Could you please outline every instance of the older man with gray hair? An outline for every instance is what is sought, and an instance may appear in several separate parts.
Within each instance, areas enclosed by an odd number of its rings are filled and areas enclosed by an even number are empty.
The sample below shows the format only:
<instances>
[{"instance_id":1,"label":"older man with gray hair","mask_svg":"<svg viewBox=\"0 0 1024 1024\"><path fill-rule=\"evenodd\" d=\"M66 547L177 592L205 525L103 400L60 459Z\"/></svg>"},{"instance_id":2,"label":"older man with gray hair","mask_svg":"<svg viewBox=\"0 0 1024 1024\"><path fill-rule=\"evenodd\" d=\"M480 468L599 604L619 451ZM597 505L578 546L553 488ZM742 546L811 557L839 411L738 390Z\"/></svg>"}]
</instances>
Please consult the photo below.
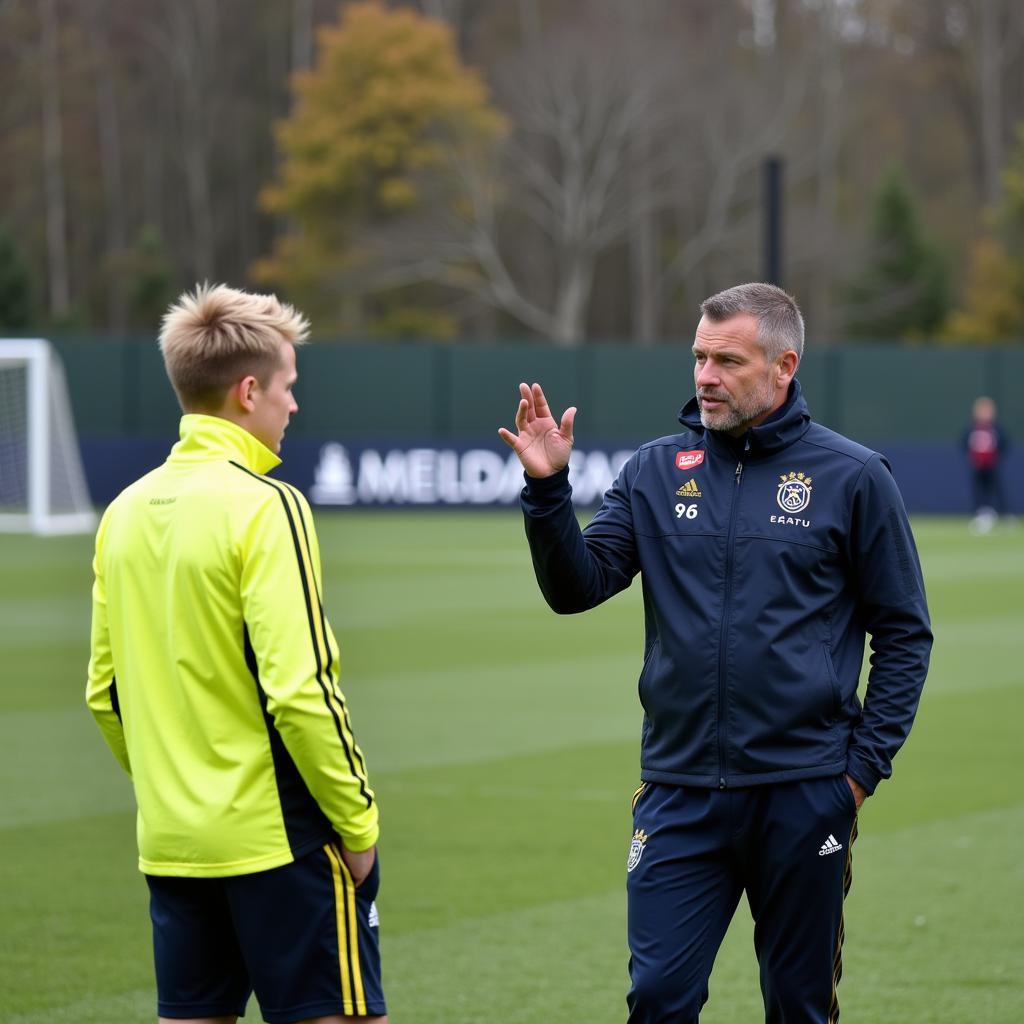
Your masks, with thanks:
<instances>
[{"instance_id":1,"label":"older man with gray hair","mask_svg":"<svg viewBox=\"0 0 1024 1024\"><path fill-rule=\"evenodd\" d=\"M581 532L574 514L567 472L576 408L554 420L541 386L521 384L515 432L502 428L499 434L518 453L527 475L522 502L536 576L546 600L557 613L583 612L643 578L646 636L638 692L644 709L640 786L633 799L633 832L626 865L630 959L629 1024L696 1024L707 997L711 966L743 892L750 906L768 1024L833 1024L840 1018L836 990L842 968L843 904L851 882L851 853L860 805L891 772L891 761L910 731L925 678L932 640L920 566L901 496L884 457L812 421L795 376L803 351L803 320L793 298L770 284L744 284L706 299L693 346L695 395L681 410L683 432L646 443L627 461L591 523ZM874 652L863 706L857 692L866 635Z\"/></svg>"}]
</instances>

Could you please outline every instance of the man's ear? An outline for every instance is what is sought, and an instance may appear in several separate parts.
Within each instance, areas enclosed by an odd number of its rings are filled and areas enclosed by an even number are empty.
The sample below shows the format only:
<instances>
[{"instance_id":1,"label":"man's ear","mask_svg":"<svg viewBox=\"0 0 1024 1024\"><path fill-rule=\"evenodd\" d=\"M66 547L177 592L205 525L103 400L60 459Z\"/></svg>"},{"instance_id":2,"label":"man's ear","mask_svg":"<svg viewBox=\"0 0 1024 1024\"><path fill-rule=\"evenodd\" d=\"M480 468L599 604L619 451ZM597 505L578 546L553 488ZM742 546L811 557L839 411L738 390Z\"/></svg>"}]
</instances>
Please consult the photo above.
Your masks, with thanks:
<instances>
[{"instance_id":1,"label":"man's ear","mask_svg":"<svg viewBox=\"0 0 1024 1024\"><path fill-rule=\"evenodd\" d=\"M777 362L778 376L777 374L776 385L780 388L787 388L792 381L795 375L799 360L796 352L792 350L786 350L779 358Z\"/></svg>"},{"instance_id":2,"label":"man's ear","mask_svg":"<svg viewBox=\"0 0 1024 1024\"><path fill-rule=\"evenodd\" d=\"M229 399L236 403L239 409L247 413L253 412L255 408L255 394L259 387L258 379L252 375L248 375L234 384L229 393Z\"/></svg>"}]
</instances>

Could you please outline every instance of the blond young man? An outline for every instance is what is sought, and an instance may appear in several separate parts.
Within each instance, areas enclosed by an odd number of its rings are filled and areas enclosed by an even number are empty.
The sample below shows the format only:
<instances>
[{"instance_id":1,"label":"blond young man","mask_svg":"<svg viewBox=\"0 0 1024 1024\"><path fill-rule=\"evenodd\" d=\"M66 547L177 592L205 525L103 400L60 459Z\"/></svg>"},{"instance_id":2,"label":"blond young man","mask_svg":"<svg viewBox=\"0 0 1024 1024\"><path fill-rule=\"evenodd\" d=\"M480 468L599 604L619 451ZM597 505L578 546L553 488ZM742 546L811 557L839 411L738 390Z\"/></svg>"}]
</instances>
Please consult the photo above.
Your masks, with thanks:
<instances>
[{"instance_id":1,"label":"blond young man","mask_svg":"<svg viewBox=\"0 0 1024 1024\"><path fill-rule=\"evenodd\" d=\"M131 485L108 507L98 528L94 566L92 645L86 700L116 758L132 778L138 809L139 862L150 889L160 1021L234 1024L254 990L265 1019L273 1024L322 1024L387 1019L381 983L376 905L378 810L338 681L338 648L323 611L319 547L308 503L296 489L263 475L278 464L282 437L296 407L296 347L308 338L308 321L278 299L214 285L181 296L164 317L159 341L166 369L184 412L178 441L164 464Z\"/></svg>"}]
</instances>

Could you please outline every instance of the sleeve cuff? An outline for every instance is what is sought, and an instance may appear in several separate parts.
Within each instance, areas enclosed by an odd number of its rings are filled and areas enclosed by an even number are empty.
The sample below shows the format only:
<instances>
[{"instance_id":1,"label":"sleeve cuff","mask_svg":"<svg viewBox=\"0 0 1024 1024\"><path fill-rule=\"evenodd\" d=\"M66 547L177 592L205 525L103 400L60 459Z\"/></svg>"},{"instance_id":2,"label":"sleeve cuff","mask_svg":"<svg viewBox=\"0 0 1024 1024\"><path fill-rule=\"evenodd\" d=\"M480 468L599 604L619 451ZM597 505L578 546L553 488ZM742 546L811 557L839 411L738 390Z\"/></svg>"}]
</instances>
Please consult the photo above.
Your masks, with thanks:
<instances>
[{"instance_id":1,"label":"sleeve cuff","mask_svg":"<svg viewBox=\"0 0 1024 1024\"><path fill-rule=\"evenodd\" d=\"M567 466L550 476L541 478L532 477L524 472L525 486L524 491L525 495L536 500L542 500L548 498L561 498L570 491L569 478L569 467Z\"/></svg>"},{"instance_id":2,"label":"sleeve cuff","mask_svg":"<svg viewBox=\"0 0 1024 1024\"><path fill-rule=\"evenodd\" d=\"M878 784L882 779L876 772L868 771L862 763L850 760L847 765L846 773L864 789L869 795L873 795Z\"/></svg>"},{"instance_id":3,"label":"sleeve cuff","mask_svg":"<svg viewBox=\"0 0 1024 1024\"><path fill-rule=\"evenodd\" d=\"M344 847L354 853L362 852L369 849L377 843L379 836L379 828L375 823L370 831L356 835L352 835L339 832Z\"/></svg>"}]
</instances>

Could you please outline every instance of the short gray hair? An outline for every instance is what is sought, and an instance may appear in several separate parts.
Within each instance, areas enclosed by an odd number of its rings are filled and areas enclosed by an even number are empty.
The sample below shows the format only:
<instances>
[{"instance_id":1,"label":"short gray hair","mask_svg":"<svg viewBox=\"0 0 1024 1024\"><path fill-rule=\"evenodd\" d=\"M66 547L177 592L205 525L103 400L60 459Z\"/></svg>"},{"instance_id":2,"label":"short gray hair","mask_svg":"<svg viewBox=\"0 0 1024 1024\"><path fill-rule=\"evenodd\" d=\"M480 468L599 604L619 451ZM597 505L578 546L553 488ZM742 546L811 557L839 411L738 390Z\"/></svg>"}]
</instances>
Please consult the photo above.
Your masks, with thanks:
<instances>
[{"instance_id":1,"label":"short gray hair","mask_svg":"<svg viewBox=\"0 0 1024 1024\"><path fill-rule=\"evenodd\" d=\"M712 322L718 323L738 315L747 314L755 316L758 322L758 340L768 359L775 359L787 350L794 350L801 359L804 343L804 322L795 299L780 288L766 283L747 283L730 288L705 299L700 308L702 315Z\"/></svg>"}]
</instances>

